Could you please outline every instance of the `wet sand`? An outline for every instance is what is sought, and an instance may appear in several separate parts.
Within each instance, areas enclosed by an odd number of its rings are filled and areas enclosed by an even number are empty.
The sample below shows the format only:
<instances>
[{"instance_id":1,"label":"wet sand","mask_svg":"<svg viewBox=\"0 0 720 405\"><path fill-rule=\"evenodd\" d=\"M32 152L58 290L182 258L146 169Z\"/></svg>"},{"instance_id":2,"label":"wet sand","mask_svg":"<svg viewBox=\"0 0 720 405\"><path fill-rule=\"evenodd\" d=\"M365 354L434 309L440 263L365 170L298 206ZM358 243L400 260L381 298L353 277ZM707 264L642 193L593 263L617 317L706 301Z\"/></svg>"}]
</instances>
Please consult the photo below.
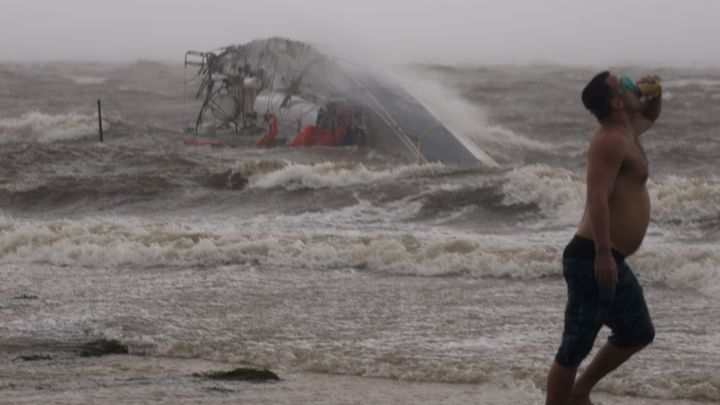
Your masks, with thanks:
<instances>
[{"instance_id":1,"label":"wet sand","mask_svg":"<svg viewBox=\"0 0 720 405\"><path fill-rule=\"evenodd\" d=\"M96 404L105 403L127 404L146 403L171 404L184 403L217 404L332 404L470 404L543 404L545 393L534 387L504 387L493 384L454 384L409 382L386 379L306 373L285 373L278 371L282 381L266 383L255 383L231 381L214 381L193 375L210 371L229 370L240 366L226 363L188 359L119 355L91 358L71 357L32 361L12 360L10 353L5 353L0 370L1 404L70 403ZM637 405L689 405L703 402L654 399L597 394L594 398L596 404Z\"/></svg>"}]
</instances>

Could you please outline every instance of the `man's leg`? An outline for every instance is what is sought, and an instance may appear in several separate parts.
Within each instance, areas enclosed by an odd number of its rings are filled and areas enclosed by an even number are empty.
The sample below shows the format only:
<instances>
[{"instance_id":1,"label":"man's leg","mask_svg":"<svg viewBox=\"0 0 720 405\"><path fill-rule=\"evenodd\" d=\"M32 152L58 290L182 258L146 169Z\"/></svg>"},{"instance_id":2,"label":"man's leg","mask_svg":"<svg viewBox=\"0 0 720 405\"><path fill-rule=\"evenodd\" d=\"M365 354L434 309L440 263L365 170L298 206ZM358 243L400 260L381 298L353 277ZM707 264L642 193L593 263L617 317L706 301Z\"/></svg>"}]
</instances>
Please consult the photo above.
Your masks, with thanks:
<instances>
[{"instance_id":1,"label":"man's leg","mask_svg":"<svg viewBox=\"0 0 720 405\"><path fill-rule=\"evenodd\" d=\"M655 336L655 332L642 291L634 275L626 263L622 262L619 266L620 280L617 284L615 298L611 312L607 320L607 325L613 330L613 334L597 354L584 372L575 382L568 405L583 404L590 404L589 395L594 386L603 378L622 364L632 356L652 342ZM626 333L616 336L616 331Z\"/></svg>"},{"instance_id":2,"label":"man's leg","mask_svg":"<svg viewBox=\"0 0 720 405\"><path fill-rule=\"evenodd\" d=\"M592 389L601 379L621 365L633 355L646 346L646 345L627 348L621 348L608 341L598 352L590 364L584 372L575 382L569 398L568 405L583 404L590 404L589 395Z\"/></svg>"},{"instance_id":3,"label":"man's leg","mask_svg":"<svg viewBox=\"0 0 720 405\"><path fill-rule=\"evenodd\" d=\"M577 372L577 368L567 368L554 361L548 374L547 383L547 388L546 405L565 405L565 402L572 389L575 378Z\"/></svg>"},{"instance_id":4,"label":"man's leg","mask_svg":"<svg viewBox=\"0 0 720 405\"><path fill-rule=\"evenodd\" d=\"M578 367L592 349L594 341L602 324L602 316L598 315L596 309L597 291L595 287L594 264L593 259L583 258L565 258L563 262L563 272L568 288L568 298L565 312L562 342L548 374L547 387L546 405L565 405L574 383Z\"/></svg>"}]
</instances>

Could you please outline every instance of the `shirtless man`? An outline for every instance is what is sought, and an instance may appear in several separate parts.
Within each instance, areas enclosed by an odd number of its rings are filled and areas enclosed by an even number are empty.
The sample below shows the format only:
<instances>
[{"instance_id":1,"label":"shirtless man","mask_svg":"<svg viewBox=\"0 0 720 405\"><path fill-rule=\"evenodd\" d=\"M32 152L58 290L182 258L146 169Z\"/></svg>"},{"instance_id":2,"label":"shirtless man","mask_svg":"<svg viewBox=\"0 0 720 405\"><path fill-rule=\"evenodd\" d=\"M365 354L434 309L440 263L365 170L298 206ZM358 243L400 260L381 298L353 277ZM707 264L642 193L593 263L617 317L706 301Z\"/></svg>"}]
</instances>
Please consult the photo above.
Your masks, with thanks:
<instances>
[{"instance_id":1,"label":"shirtless man","mask_svg":"<svg viewBox=\"0 0 720 405\"><path fill-rule=\"evenodd\" d=\"M651 342L655 334L641 288L624 259L639 248L645 235L650 216L650 201L646 185L648 165L639 137L648 130L659 116L661 109L661 94L643 101L635 83L625 76L620 78L608 72L602 72L594 77L583 90L582 99L585 106L600 122L600 128L592 137L588 153L586 208L577 233L565 250L563 256L563 272L568 288L568 294L562 342L548 375L546 405L591 405L590 392L597 382ZM591 350L595 339L602 325L610 326L612 334L582 375L575 379L578 366ZM659 77L644 77L640 82L659 82Z\"/></svg>"}]
</instances>

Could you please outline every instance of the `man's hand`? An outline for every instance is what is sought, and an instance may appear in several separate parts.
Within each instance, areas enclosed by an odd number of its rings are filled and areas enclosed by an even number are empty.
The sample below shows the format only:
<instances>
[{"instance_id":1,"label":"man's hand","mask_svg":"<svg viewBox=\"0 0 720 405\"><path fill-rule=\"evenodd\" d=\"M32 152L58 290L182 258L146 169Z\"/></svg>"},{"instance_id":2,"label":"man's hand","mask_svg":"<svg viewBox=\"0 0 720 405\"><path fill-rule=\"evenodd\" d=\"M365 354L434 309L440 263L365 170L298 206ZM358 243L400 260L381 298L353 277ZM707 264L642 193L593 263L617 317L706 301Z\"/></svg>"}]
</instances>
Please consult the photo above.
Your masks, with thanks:
<instances>
[{"instance_id":1,"label":"man's hand","mask_svg":"<svg viewBox=\"0 0 720 405\"><path fill-rule=\"evenodd\" d=\"M597 281L604 286L608 288L614 287L618 280L618 272L616 263L611 253L597 253L594 264L595 276Z\"/></svg>"}]
</instances>

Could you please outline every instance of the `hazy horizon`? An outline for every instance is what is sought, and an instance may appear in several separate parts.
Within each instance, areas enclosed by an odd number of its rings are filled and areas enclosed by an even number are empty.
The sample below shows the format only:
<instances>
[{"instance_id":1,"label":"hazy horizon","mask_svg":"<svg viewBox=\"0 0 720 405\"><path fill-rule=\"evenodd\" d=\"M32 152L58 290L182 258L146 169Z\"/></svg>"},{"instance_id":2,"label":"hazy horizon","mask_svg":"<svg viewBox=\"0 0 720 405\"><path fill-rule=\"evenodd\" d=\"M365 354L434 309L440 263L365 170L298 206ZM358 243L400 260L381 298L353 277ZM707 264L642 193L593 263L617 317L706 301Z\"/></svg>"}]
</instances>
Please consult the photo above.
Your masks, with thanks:
<instances>
[{"instance_id":1,"label":"hazy horizon","mask_svg":"<svg viewBox=\"0 0 720 405\"><path fill-rule=\"evenodd\" d=\"M712 51L714 38L720 37L720 29L713 24L720 16L720 2L701 0L679 3L667 0L607 1L603 2L554 0L539 2L521 0L512 2L448 0L373 2L364 3L323 0L309 0L301 3L277 0L246 4L222 0L212 0L204 3L164 0L151 1L69 0L61 2L37 0L4 0L5 9L0 17L0 60L7 62L130 62L142 59L170 62L181 61L186 50L206 50L273 36L311 42L365 60L380 63L509 64L630 65L673 66L720 66L720 55Z\"/></svg>"}]
</instances>

